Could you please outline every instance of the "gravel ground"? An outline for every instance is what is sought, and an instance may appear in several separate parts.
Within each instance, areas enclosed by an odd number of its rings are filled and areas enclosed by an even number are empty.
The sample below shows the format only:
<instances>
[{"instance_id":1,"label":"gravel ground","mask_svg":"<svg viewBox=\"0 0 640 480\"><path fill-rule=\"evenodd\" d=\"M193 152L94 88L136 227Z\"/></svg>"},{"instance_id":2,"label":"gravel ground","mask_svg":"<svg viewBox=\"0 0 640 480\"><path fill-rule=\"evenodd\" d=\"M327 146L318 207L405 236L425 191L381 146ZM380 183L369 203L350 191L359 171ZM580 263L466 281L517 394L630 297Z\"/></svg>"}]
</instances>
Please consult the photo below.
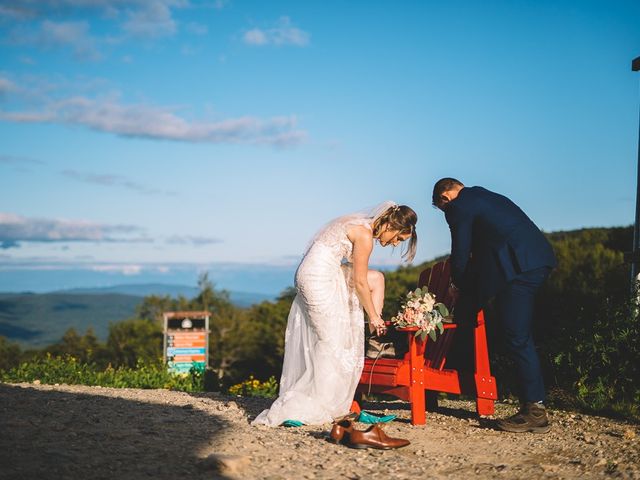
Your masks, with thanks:
<instances>
[{"instance_id":1,"label":"gravel ground","mask_svg":"<svg viewBox=\"0 0 640 480\"><path fill-rule=\"evenodd\" d=\"M553 428L549 434L511 434L494 430L492 418L480 419L475 416L472 402L460 400L443 400L438 413L428 412L426 426L410 426L407 404L397 401L367 403L364 408L375 413L391 412L399 415L398 419L384 427L388 435L410 439L412 445L395 451L355 450L325 442L330 426L307 426L299 428L251 427L248 422L271 402L260 399L236 398L213 393L192 394L163 390L118 389L82 386L25 384L0 384L0 479L177 479L336 479L485 478L525 479L540 478L640 478L640 426L611 419L559 411L550 411ZM515 413L514 405L496 404L497 417Z\"/></svg>"}]
</instances>

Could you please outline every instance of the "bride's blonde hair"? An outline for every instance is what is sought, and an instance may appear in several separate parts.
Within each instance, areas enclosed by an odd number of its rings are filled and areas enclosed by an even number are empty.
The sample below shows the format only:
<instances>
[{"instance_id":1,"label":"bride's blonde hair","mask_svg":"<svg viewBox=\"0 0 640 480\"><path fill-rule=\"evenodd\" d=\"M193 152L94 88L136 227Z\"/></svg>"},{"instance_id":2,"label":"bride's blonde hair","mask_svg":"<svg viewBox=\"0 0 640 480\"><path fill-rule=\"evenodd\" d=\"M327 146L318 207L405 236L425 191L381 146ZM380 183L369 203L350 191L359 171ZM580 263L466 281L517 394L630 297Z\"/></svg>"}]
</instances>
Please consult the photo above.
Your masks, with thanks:
<instances>
[{"instance_id":1,"label":"bride's blonde hair","mask_svg":"<svg viewBox=\"0 0 640 480\"><path fill-rule=\"evenodd\" d=\"M408 263L414 259L417 247L417 235L416 231L417 215L415 211L406 205L396 205L390 207L377 217L372 225L373 235L376 237L383 232L385 228L392 230L398 230L401 235L410 234L409 243L401 257Z\"/></svg>"}]
</instances>

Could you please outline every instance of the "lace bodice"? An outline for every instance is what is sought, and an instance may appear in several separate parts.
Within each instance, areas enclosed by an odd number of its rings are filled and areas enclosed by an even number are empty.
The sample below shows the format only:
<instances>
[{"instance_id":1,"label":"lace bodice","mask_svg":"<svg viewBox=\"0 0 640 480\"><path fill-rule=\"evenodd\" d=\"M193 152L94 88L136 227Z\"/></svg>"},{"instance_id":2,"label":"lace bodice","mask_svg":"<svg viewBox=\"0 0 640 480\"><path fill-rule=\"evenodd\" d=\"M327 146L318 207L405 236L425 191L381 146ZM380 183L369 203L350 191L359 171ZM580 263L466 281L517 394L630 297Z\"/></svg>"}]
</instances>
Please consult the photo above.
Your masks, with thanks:
<instances>
[{"instance_id":1,"label":"lace bodice","mask_svg":"<svg viewBox=\"0 0 640 480\"><path fill-rule=\"evenodd\" d=\"M371 230L371 225L372 219L362 214L352 214L335 219L318 232L307 249L307 254L316 245L321 245L332 250L335 256L334 258L339 262L345 260L350 263L352 262L353 245L347 235L350 228L356 225L364 225Z\"/></svg>"}]
</instances>

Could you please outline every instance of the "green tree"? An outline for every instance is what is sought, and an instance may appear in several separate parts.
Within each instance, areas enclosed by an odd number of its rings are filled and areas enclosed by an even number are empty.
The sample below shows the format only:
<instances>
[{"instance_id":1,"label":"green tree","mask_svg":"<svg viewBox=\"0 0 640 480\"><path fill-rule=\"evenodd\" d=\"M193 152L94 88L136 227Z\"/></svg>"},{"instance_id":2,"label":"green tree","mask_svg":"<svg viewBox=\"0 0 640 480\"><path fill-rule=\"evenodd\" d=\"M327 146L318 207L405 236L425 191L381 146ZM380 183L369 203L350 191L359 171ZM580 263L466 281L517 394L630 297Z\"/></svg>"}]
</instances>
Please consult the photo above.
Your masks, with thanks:
<instances>
[{"instance_id":1,"label":"green tree","mask_svg":"<svg viewBox=\"0 0 640 480\"><path fill-rule=\"evenodd\" d=\"M142 319L132 319L110 325L109 334L107 342L107 349L114 366L127 366L133 368L140 361L151 363L159 361L162 357L162 352L163 334L162 329L158 324L148 320Z\"/></svg>"},{"instance_id":2,"label":"green tree","mask_svg":"<svg viewBox=\"0 0 640 480\"><path fill-rule=\"evenodd\" d=\"M540 329L538 335L550 386L557 389L562 397L573 397L578 405L596 409L624 409L631 405L640 403L640 388L636 380L640 375L640 337L637 318L633 316L630 301L629 266L623 262L623 251L632 248L632 227L606 229L600 228L554 233L549 236L559 261L558 266L541 292L538 307Z\"/></svg>"},{"instance_id":3,"label":"green tree","mask_svg":"<svg viewBox=\"0 0 640 480\"><path fill-rule=\"evenodd\" d=\"M81 336L74 328L69 328L65 333L59 342L48 347L44 351L55 356L61 356L68 355L73 357L82 362L97 362L101 363L106 359L107 355L104 345L100 343L92 328L88 328L84 335Z\"/></svg>"},{"instance_id":4,"label":"green tree","mask_svg":"<svg viewBox=\"0 0 640 480\"><path fill-rule=\"evenodd\" d=\"M247 319L245 310L239 308L232 304L228 291L222 290L217 290L206 272L200 275L198 281L199 292L197 296L181 306L180 310L207 311L211 313L210 321L209 354L209 367L214 370L218 380L224 383L229 383L234 376L233 371L235 364L243 358L244 338L240 332Z\"/></svg>"},{"instance_id":5,"label":"green tree","mask_svg":"<svg viewBox=\"0 0 640 480\"><path fill-rule=\"evenodd\" d=\"M252 306L247 313L247 319L240 330L243 340L242 348L238 349L242 354L236 365L237 375L241 378L247 378L248 374L252 374L258 378L266 379L272 376L280 377L284 352L284 338L289 312L296 293L295 289L291 288L282 292L275 302L265 302ZM255 362L255 358L260 358L261 362Z\"/></svg>"},{"instance_id":6,"label":"green tree","mask_svg":"<svg viewBox=\"0 0 640 480\"><path fill-rule=\"evenodd\" d=\"M145 296L141 303L137 306L135 317L142 320L146 320L162 326L164 312L179 310L177 300L173 299L168 295L162 296L155 295Z\"/></svg>"},{"instance_id":7,"label":"green tree","mask_svg":"<svg viewBox=\"0 0 640 480\"><path fill-rule=\"evenodd\" d=\"M408 291L416 289L420 273L423 270L430 267L436 260L430 262L426 262L415 266L401 266L394 271L384 272L385 278L385 299L383 311L383 318L388 321L397 314L401 303Z\"/></svg>"},{"instance_id":8,"label":"green tree","mask_svg":"<svg viewBox=\"0 0 640 480\"><path fill-rule=\"evenodd\" d=\"M9 370L17 366L20 362L22 353L20 347L16 344L8 341L6 337L0 335L0 371Z\"/></svg>"}]
</instances>

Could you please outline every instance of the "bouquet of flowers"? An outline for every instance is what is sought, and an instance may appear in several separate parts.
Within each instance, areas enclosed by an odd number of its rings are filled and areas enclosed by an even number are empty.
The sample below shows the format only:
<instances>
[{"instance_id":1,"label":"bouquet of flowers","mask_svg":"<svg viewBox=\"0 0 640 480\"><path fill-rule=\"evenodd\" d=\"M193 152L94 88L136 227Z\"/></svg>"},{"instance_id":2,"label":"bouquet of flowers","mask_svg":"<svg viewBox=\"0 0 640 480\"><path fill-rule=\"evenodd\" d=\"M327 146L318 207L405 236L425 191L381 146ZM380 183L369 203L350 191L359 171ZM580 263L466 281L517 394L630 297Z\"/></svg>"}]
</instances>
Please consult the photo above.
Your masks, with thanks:
<instances>
[{"instance_id":1,"label":"bouquet of flowers","mask_svg":"<svg viewBox=\"0 0 640 480\"><path fill-rule=\"evenodd\" d=\"M411 327L419 327L415 335L420 337L424 342L427 335L435 342L437 334L436 330L440 333L444 332L443 322L450 322L449 312L446 306L442 303L436 302L435 296L426 289L417 288L416 290L408 292L399 312L396 316L391 318L391 322L398 328Z\"/></svg>"}]
</instances>

